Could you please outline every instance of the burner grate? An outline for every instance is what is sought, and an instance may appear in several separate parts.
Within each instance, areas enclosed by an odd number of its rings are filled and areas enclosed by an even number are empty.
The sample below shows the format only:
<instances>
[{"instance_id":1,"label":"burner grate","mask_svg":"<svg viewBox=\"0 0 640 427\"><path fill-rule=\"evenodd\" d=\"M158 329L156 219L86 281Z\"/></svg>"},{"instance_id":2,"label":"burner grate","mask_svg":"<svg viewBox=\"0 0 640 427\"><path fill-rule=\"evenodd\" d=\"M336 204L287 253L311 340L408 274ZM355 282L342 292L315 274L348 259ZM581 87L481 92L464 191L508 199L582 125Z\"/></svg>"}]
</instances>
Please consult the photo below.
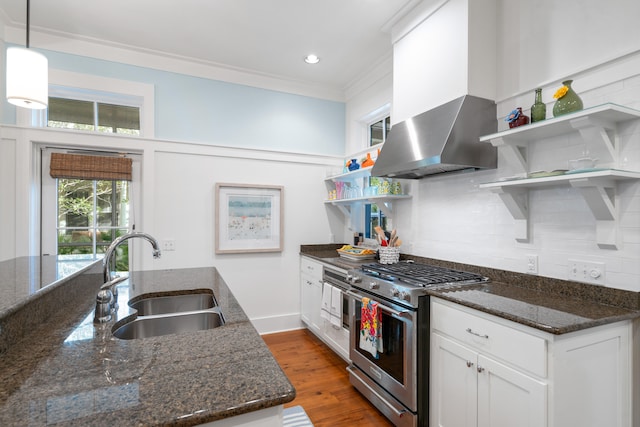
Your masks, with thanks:
<instances>
[{"instance_id":1,"label":"burner grate","mask_svg":"<svg viewBox=\"0 0 640 427\"><path fill-rule=\"evenodd\" d=\"M387 279L396 279L413 285L426 287L446 283L471 282L473 283L487 281L488 279L478 274L423 264L411 263L383 264L373 263L362 266L362 270Z\"/></svg>"}]
</instances>

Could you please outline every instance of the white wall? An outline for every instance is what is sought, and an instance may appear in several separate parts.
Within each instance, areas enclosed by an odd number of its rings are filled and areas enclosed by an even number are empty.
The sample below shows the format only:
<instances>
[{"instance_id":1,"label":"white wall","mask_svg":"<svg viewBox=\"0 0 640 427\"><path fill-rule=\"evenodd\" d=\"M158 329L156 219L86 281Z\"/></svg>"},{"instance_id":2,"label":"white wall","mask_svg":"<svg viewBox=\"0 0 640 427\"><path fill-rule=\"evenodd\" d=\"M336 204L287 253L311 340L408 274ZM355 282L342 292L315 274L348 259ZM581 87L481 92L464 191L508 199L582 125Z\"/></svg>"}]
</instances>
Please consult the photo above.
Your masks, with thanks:
<instances>
[{"instance_id":1,"label":"white wall","mask_svg":"<svg viewBox=\"0 0 640 427\"><path fill-rule=\"evenodd\" d=\"M141 213L136 219L137 230L147 232L161 241L174 239L176 251L163 251L161 259L155 260L145 245L137 246L133 269L142 270L172 269L209 266L217 267L260 333L300 327L299 278L299 249L302 244L327 242L336 221L335 212L328 212L321 200L327 197L324 179L327 172L340 166L343 158L263 150L243 149L173 141L165 141L49 129L28 129L6 126L0 128L0 153L4 162L28 165L21 168L7 168L14 172L6 182L3 167L1 191L2 201L0 233L3 237L2 259L39 253L37 226L40 209L38 199L39 166L36 160L39 145L76 148L138 152L142 154ZM283 186L284 243L282 252L215 255L214 251L215 187L216 182ZM35 239L24 239L28 235Z\"/></svg>"},{"instance_id":2,"label":"white wall","mask_svg":"<svg viewBox=\"0 0 640 427\"><path fill-rule=\"evenodd\" d=\"M329 164L338 160L305 156L290 158L282 154L275 154L266 159L259 153L248 151L233 153L211 150L195 150L177 144L157 149L154 155L154 183L156 190L153 212L155 236L159 239L173 239L176 244L176 252L165 252L154 268L181 268L211 265L217 268L259 331L272 331L299 327L299 249L301 244L328 242L329 218L321 201L325 194L324 178ZM215 183L232 183L283 186L284 228L284 248L282 252L254 254L214 254Z\"/></svg>"}]
</instances>

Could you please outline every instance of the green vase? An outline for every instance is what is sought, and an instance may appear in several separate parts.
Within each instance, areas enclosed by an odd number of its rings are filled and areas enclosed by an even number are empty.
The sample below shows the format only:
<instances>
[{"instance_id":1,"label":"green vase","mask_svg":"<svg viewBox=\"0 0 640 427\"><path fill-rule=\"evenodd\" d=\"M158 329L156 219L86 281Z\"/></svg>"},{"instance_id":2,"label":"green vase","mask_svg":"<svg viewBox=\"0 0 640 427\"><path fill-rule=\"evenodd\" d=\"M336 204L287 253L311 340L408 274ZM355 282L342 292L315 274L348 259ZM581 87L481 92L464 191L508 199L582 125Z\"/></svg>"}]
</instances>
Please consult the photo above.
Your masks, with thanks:
<instances>
[{"instance_id":1,"label":"green vase","mask_svg":"<svg viewBox=\"0 0 640 427\"><path fill-rule=\"evenodd\" d=\"M546 116L546 104L542 102L542 93L541 95L542 89L538 87L535 91L535 101L531 108L531 123L540 121L545 120Z\"/></svg>"},{"instance_id":2,"label":"green vase","mask_svg":"<svg viewBox=\"0 0 640 427\"><path fill-rule=\"evenodd\" d=\"M553 109L553 116L555 117L566 114L581 110L583 109L583 103L581 99L575 91L571 88L572 80L563 81L563 85L567 87L568 89L567 93L562 97L556 100Z\"/></svg>"}]
</instances>

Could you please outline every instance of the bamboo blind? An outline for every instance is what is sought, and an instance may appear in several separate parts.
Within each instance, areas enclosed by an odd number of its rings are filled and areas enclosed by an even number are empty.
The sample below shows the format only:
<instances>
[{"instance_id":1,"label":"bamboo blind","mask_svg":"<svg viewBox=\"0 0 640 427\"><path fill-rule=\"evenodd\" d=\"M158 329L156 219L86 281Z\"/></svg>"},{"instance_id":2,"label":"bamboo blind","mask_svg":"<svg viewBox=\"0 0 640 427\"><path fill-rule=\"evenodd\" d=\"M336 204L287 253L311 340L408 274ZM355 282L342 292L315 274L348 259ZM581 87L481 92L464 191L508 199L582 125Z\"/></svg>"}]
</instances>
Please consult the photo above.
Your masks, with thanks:
<instances>
[{"instance_id":1,"label":"bamboo blind","mask_svg":"<svg viewBox=\"0 0 640 427\"><path fill-rule=\"evenodd\" d=\"M52 178L66 178L79 179L102 180L132 180L132 159L123 157L94 156L88 155L81 155L61 153L51 153L51 157L50 174Z\"/></svg>"}]
</instances>

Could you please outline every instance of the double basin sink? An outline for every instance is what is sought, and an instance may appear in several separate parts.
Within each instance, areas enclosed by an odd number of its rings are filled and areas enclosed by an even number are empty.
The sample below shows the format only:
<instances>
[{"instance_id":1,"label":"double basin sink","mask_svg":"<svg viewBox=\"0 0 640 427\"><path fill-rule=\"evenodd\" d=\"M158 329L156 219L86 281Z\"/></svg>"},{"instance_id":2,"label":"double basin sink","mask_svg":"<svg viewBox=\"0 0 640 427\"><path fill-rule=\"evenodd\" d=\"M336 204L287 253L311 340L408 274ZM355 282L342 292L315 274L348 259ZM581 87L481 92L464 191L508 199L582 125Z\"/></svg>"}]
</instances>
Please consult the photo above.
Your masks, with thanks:
<instances>
[{"instance_id":1,"label":"double basin sink","mask_svg":"<svg viewBox=\"0 0 640 427\"><path fill-rule=\"evenodd\" d=\"M137 312L117 322L112 329L113 335L117 338L128 340L212 329L224 325L224 319L212 291L205 289L201 289L184 292L167 292L159 294L147 294L136 297L129 301L128 305Z\"/></svg>"}]
</instances>

